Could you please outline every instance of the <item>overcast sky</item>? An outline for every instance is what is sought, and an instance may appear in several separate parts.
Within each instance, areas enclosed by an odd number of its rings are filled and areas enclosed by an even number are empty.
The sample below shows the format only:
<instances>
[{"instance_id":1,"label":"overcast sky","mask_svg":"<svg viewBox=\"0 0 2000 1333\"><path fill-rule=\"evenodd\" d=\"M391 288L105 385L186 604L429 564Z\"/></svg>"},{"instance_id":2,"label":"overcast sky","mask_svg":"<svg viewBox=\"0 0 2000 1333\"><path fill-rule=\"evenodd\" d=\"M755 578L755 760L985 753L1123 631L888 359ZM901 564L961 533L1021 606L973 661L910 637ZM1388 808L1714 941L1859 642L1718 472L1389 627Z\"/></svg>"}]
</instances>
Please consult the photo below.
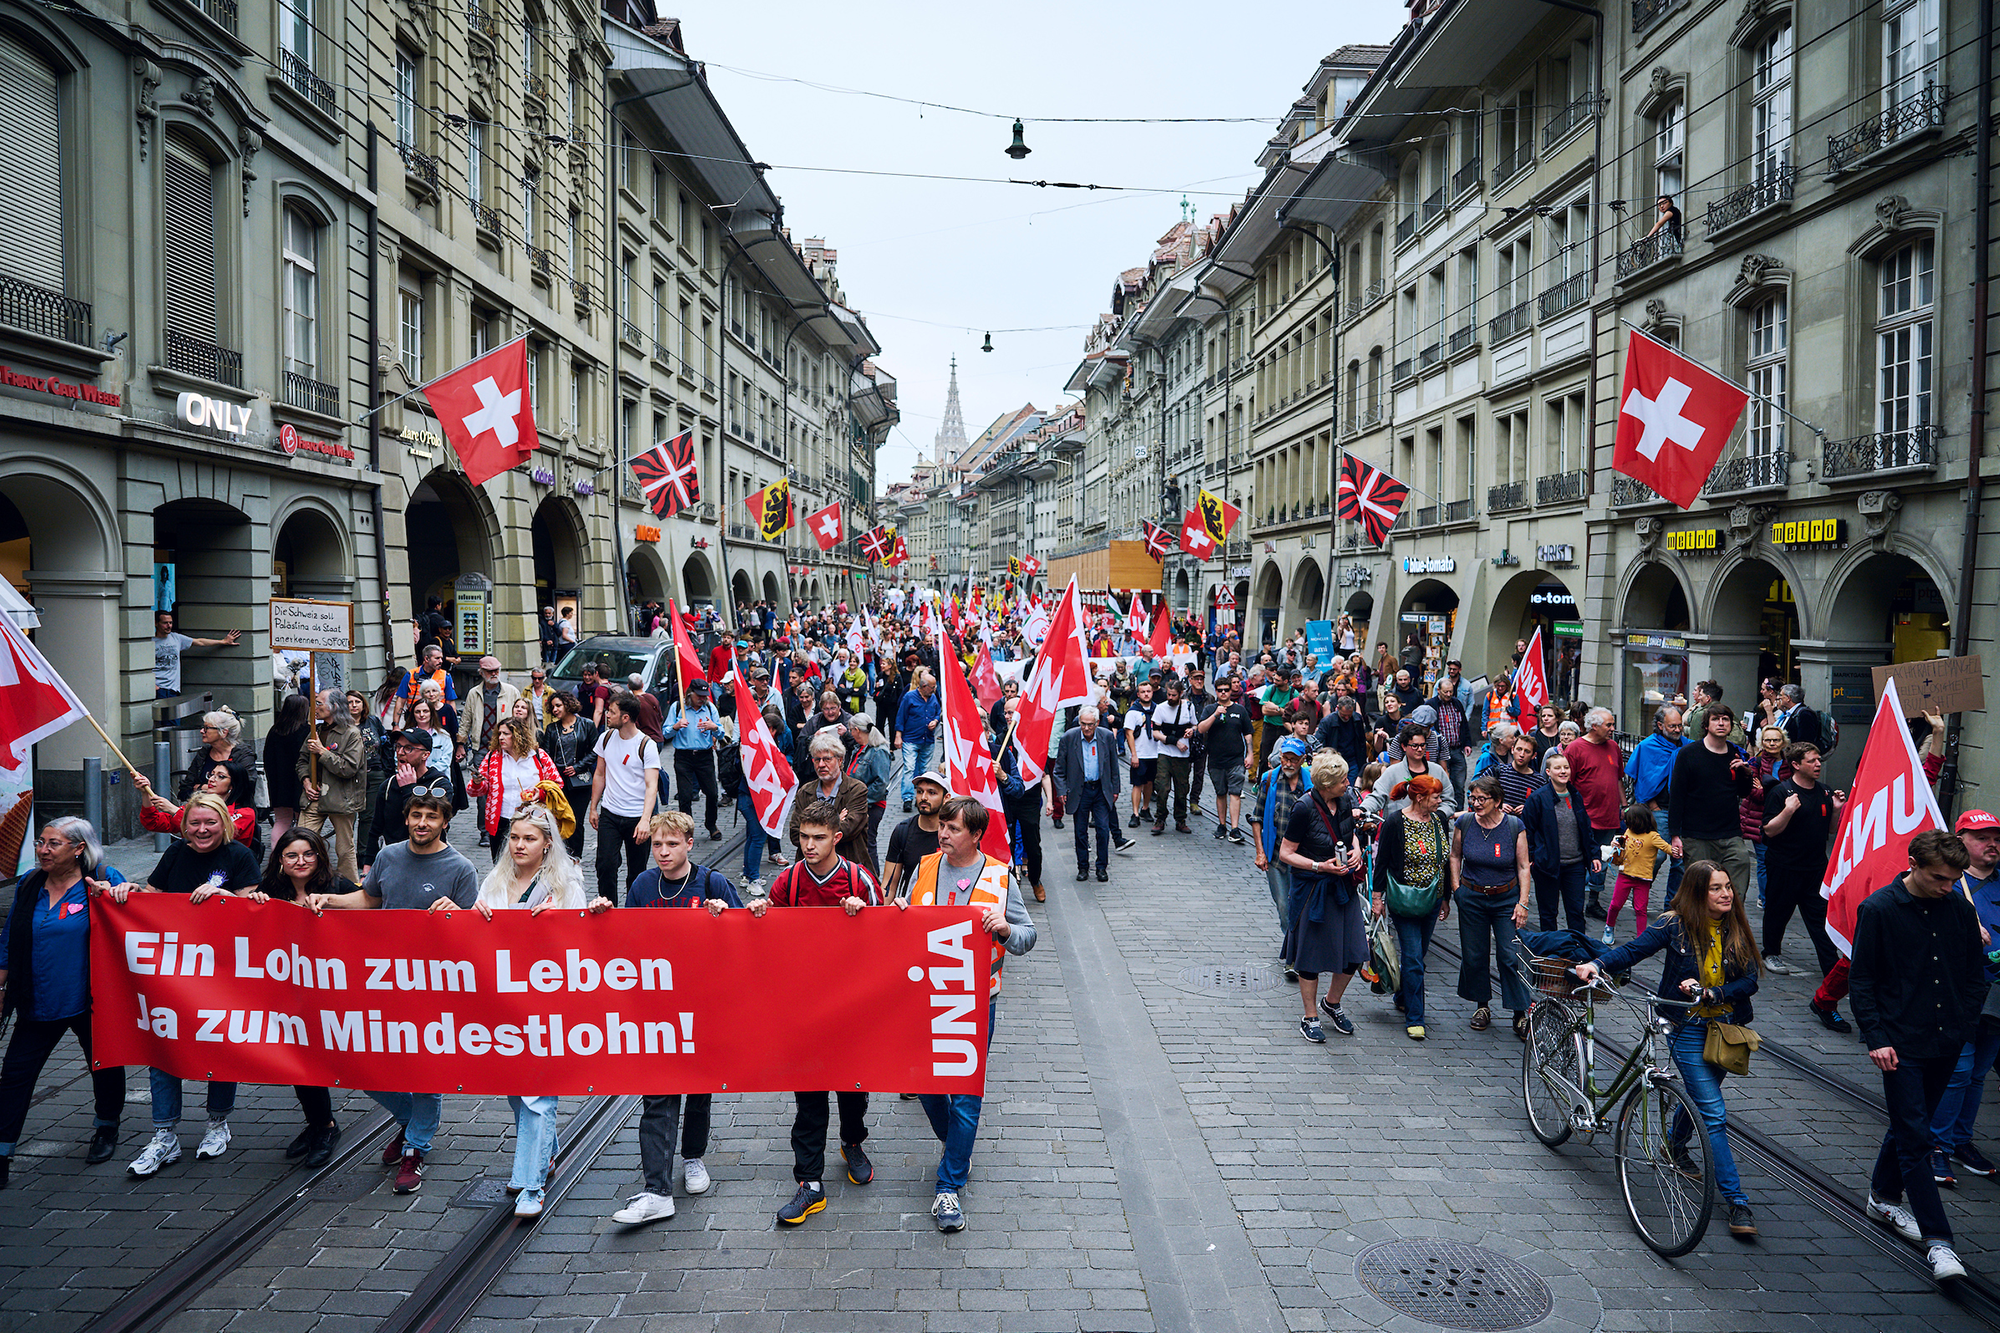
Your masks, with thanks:
<instances>
[{"instance_id":1,"label":"overcast sky","mask_svg":"<svg viewBox=\"0 0 2000 1333\"><path fill-rule=\"evenodd\" d=\"M1360 0L1341 6L1256 6L1255 22L1229 6L1165 1L1141 6L1040 2L974 6L929 3L747 4L680 10L661 0L661 14L681 13L688 54L707 63L711 86L752 153L767 164L795 240L822 235L838 252L841 285L885 349L880 362L898 381L903 424L878 453L879 485L907 479L918 446L928 451L942 412L950 358L956 354L968 437L1026 401L1047 409L1069 399L1062 388L1120 270L1144 264L1159 237L1178 220L1183 190L1203 221L1261 178L1254 159L1322 56L1347 43L1390 41L1406 11L1392 0ZM1022 116L1032 154L1018 165L1005 155L1011 122L838 93L787 78ZM1160 193L1093 192L792 169L786 167L1057 180L1144 187ZM1255 117L1249 124L1037 125L1036 117ZM990 328L995 351L978 351Z\"/></svg>"}]
</instances>

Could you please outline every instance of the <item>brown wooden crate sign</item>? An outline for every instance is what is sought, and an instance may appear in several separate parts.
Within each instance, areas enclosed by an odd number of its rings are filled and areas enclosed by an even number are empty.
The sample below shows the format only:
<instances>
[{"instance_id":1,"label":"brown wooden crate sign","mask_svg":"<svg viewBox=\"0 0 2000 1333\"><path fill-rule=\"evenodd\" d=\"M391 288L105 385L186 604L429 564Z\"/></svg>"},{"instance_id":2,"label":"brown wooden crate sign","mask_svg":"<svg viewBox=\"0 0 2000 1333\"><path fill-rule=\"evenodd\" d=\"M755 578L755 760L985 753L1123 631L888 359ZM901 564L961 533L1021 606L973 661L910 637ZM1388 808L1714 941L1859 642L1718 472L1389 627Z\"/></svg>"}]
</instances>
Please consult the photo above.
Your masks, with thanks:
<instances>
[{"instance_id":1,"label":"brown wooden crate sign","mask_svg":"<svg viewBox=\"0 0 2000 1333\"><path fill-rule=\"evenodd\" d=\"M1872 668L1876 700L1880 700L1889 679L1895 678L1905 717L1916 717L1927 711L1943 714L1967 711L1984 711L1984 697L1982 659L1978 654L1961 658L1942 658Z\"/></svg>"}]
</instances>

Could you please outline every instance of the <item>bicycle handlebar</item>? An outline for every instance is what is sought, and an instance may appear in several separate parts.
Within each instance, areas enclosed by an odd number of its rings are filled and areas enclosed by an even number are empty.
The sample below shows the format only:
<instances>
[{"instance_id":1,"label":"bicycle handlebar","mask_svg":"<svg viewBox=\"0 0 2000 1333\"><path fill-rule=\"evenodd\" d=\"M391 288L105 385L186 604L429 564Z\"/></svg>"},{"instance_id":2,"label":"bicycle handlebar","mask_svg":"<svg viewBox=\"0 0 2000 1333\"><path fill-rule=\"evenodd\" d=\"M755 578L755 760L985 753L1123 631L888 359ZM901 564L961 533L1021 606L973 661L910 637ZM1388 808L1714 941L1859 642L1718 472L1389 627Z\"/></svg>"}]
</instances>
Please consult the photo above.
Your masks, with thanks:
<instances>
[{"instance_id":1,"label":"bicycle handlebar","mask_svg":"<svg viewBox=\"0 0 2000 1333\"><path fill-rule=\"evenodd\" d=\"M1577 977L1578 983L1587 989L1600 989L1606 994L1638 1004L1642 1003L1654 1005L1690 1009L1705 1002L1700 1000L1675 1000L1657 996L1650 996L1644 1001L1636 1001L1623 994L1606 973L1600 970L1587 983L1578 976L1576 966L1566 969L1572 977Z\"/></svg>"}]
</instances>

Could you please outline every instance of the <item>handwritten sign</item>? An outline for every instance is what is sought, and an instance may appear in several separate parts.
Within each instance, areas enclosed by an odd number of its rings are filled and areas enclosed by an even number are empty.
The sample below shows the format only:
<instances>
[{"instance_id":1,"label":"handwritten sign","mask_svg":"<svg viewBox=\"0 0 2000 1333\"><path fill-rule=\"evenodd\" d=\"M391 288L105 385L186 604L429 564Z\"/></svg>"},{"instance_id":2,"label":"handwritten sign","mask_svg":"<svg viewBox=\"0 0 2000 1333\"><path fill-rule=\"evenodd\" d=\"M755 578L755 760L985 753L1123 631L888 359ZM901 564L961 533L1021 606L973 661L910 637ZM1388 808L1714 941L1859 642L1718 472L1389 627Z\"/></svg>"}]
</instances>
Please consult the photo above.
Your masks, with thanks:
<instances>
[{"instance_id":1,"label":"handwritten sign","mask_svg":"<svg viewBox=\"0 0 2000 1333\"><path fill-rule=\"evenodd\" d=\"M271 645L273 649L287 649L318 653L347 653L353 651L352 603L303 599L273 598L270 602Z\"/></svg>"},{"instance_id":2,"label":"handwritten sign","mask_svg":"<svg viewBox=\"0 0 2000 1333\"><path fill-rule=\"evenodd\" d=\"M1895 679L1903 713L1907 717L1918 716L1927 711L1944 714L1967 711L1982 711L1984 707L1982 660L1978 654L1961 658L1940 658L1873 668L1873 682L1877 701L1881 698L1890 679Z\"/></svg>"}]
</instances>

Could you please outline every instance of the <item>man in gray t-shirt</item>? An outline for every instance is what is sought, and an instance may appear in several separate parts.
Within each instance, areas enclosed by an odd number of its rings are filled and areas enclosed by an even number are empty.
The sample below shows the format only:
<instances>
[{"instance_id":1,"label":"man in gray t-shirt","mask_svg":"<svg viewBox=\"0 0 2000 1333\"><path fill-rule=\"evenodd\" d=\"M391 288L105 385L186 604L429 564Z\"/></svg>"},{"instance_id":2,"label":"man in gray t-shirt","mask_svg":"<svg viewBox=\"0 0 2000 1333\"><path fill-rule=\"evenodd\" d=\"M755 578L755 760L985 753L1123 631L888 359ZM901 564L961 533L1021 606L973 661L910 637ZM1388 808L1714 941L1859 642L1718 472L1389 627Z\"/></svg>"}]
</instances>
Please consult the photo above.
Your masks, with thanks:
<instances>
[{"instance_id":1,"label":"man in gray t-shirt","mask_svg":"<svg viewBox=\"0 0 2000 1333\"><path fill-rule=\"evenodd\" d=\"M477 899L479 878L470 861L444 842L444 829L452 811L448 798L430 789L420 787L408 799L403 809L409 840L384 847L371 866L363 886L350 893L309 895L305 905L317 914L325 910L385 908L427 910L443 898L460 907L471 908ZM398 1122L399 1133L384 1158L398 1163L393 1192L411 1194L421 1187L424 1163L442 1118L442 1093L369 1092Z\"/></svg>"}]
</instances>

